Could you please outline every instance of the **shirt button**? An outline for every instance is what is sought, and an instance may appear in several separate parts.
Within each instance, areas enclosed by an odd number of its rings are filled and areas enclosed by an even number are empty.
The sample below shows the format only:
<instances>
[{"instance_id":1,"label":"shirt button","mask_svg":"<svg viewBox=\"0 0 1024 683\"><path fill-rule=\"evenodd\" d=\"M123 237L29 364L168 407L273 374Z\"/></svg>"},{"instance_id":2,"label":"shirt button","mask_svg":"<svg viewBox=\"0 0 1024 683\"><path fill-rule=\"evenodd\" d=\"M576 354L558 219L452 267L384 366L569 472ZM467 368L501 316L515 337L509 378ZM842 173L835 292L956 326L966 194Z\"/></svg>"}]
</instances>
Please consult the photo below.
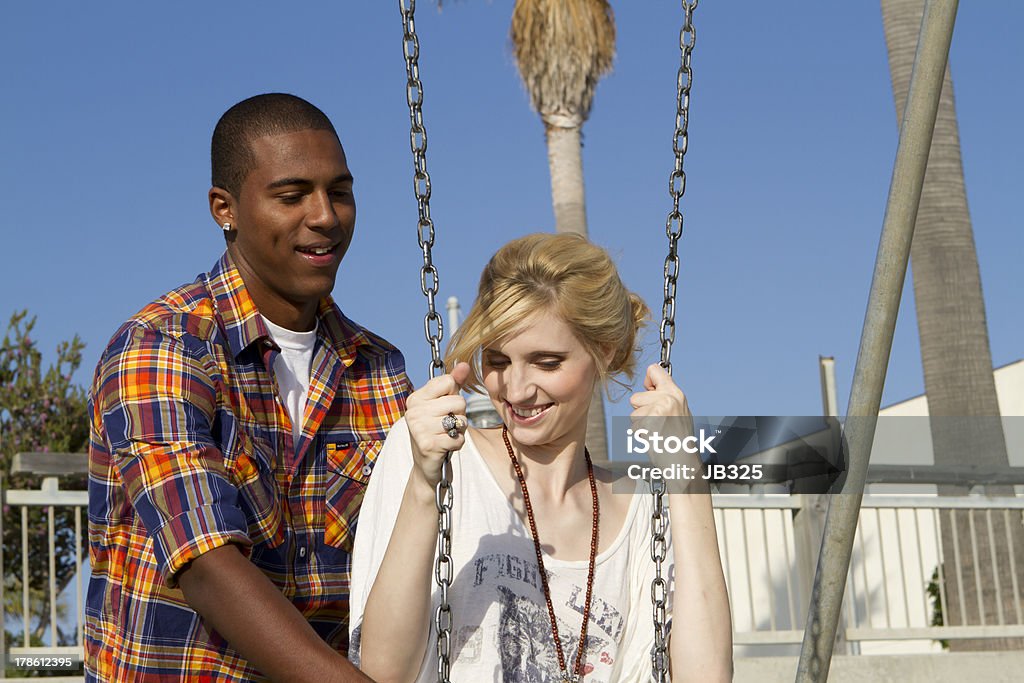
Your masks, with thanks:
<instances>
[{"instance_id":1,"label":"shirt button","mask_svg":"<svg viewBox=\"0 0 1024 683\"><path fill-rule=\"evenodd\" d=\"M300 558L305 558L306 554L306 548L301 546L298 552Z\"/></svg>"},{"instance_id":2,"label":"shirt button","mask_svg":"<svg viewBox=\"0 0 1024 683\"><path fill-rule=\"evenodd\" d=\"M372 469L371 465L367 464L362 467L362 472L363 476L370 476Z\"/></svg>"},{"instance_id":3,"label":"shirt button","mask_svg":"<svg viewBox=\"0 0 1024 683\"><path fill-rule=\"evenodd\" d=\"M274 344L273 343L271 339L268 338L263 340L265 341L263 342L265 346L270 347Z\"/></svg>"}]
</instances>

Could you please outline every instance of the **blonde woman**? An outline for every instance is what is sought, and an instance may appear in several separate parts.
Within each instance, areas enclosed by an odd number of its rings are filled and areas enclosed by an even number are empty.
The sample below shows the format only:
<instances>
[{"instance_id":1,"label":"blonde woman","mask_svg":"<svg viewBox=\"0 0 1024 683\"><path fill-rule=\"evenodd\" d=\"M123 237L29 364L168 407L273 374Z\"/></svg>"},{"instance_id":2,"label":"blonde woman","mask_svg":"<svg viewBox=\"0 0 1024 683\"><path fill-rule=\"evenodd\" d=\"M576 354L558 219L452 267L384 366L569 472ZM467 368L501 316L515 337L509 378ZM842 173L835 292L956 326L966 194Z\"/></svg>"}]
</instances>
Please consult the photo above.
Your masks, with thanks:
<instances>
[{"instance_id":1,"label":"blonde woman","mask_svg":"<svg viewBox=\"0 0 1024 683\"><path fill-rule=\"evenodd\" d=\"M451 681L459 682L638 682L650 679L653 637L651 614L650 500L641 481L633 494L612 493L613 474L591 464L585 445L587 415L594 387L635 371L637 330L649 312L642 301L624 287L607 252L576 235L535 234L510 242L496 253L483 272L476 303L452 341L446 362L451 373L432 379L409 397L406 416L394 426L379 456L363 504L355 543L351 592L351 657L377 682L431 681L436 678L433 574L438 516L434 497L444 452L453 450L452 611ZM670 494L670 576L674 576L670 654L672 681L718 681L731 679L731 625L709 494ZM662 367L648 367L643 387L631 400L635 416L689 416L686 398ZM486 392L505 424L500 428L467 430L462 387Z\"/></svg>"}]
</instances>

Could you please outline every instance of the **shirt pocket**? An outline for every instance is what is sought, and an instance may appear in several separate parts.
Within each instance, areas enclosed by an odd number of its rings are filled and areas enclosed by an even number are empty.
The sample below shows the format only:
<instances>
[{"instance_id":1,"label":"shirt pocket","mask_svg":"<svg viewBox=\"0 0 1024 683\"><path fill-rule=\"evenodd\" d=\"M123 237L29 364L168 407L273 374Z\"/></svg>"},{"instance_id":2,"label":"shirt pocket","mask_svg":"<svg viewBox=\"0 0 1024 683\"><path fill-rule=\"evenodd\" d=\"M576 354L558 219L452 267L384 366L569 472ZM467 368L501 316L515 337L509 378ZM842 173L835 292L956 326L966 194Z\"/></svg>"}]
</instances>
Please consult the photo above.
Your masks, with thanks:
<instances>
[{"instance_id":1,"label":"shirt pocket","mask_svg":"<svg viewBox=\"0 0 1024 683\"><path fill-rule=\"evenodd\" d=\"M325 544L348 552L352 551L357 518L372 468L383 444L383 439L351 442L328 443L326 447L327 484L326 498Z\"/></svg>"},{"instance_id":2,"label":"shirt pocket","mask_svg":"<svg viewBox=\"0 0 1024 683\"><path fill-rule=\"evenodd\" d=\"M285 541L285 530L283 524L283 516L274 473L267 463L273 460L255 453L256 442L243 435L233 461L230 465L231 474L238 489L239 497L238 503L246 518L249 538L255 544L262 544L272 548L278 546Z\"/></svg>"}]
</instances>

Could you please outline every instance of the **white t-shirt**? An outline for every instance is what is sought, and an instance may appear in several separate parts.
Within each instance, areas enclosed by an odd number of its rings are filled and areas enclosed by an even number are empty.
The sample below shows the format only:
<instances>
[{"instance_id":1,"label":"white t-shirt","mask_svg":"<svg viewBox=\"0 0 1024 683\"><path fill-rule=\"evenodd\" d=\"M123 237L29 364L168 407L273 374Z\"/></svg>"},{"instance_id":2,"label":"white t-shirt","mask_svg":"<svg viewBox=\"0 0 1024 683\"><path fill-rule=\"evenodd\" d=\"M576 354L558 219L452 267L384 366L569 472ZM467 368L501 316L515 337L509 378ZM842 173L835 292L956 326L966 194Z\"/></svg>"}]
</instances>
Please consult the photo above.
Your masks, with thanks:
<instances>
[{"instance_id":1,"label":"white t-shirt","mask_svg":"<svg viewBox=\"0 0 1024 683\"><path fill-rule=\"evenodd\" d=\"M311 366L317 329L306 332L297 332L280 327L261 315L273 340L281 350L275 359L273 369L280 393L292 424L293 442L297 447L304 421L304 415L310 381Z\"/></svg>"},{"instance_id":2,"label":"white t-shirt","mask_svg":"<svg viewBox=\"0 0 1024 683\"><path fill-rule=\"evenodd\" d=\"M454 579L448 595L453 614L451 680L456 682L555 683L561 678L532 538L481 456L470 434L462 450L452 456L453 473L452 548ZM614 542L597 556L584 668L586 683L646 683L651 675L650 650L654 642L649 587L655 571L650 556L650 517L652 505L644 483L639 481L623 525ZM366 600L393 530L413 460L409 434L404 418L394 425L379 455L360 512L352 564L350 603L350 657L358 666L360 630ZM577 653L589 562L560 560L543 556L567 667L571 668ZM436 636L432 617L429 639L417 682L436 680ZM665 567L666 580L671 577L671 547ZM432 607L438 604L440 592L433 588Z\"/></svg>"}]
</instances>

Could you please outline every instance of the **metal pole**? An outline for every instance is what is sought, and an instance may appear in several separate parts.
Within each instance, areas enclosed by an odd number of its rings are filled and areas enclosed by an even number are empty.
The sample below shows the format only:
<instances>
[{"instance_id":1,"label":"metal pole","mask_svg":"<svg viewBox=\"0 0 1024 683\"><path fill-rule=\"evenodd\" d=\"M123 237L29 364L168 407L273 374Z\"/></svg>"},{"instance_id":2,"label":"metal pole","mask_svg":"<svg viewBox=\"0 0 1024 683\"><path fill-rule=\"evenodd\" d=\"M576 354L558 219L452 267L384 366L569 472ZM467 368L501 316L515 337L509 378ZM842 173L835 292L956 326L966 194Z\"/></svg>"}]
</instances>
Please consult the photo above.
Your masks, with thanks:
<instances>
[{"instance_id":1,"label":"metal pole","mask_svg":"<svg viewBox=\"0 0 1024 683\"><path fill-rule=\"evenodd\" d=\"M839 414L835 373L835 362L834 357L819 356L819 371L821 384L823 405L823 415L827 417L838 417Z\"/></svg>"},{"instance_id":2,"label":"metal pole","mask_svg":"<svg viewBox=\"0 0 1024 683\"><path fill-rule=\"evenodd\" d=\"M446 307L448 318L448 324L451 336L453 335L459 326L459 319L461 312L461 307L457 297L452 296L447 299Z\"/></svg>"},{"instance_id":3,"label":"metal pole","mask_svg":"<svg viewBox=\"0 0 1024 683\"><path fill-rule=\"evenodd\" d=\"M863 492L870 453L909 255L954 24L959 0L928 0L925 8L900 135L849 403L846 434L851 460L840 494L831 498L824 531L796 678L797 683L827 680Z\"/></svg>"}]
</instances>

